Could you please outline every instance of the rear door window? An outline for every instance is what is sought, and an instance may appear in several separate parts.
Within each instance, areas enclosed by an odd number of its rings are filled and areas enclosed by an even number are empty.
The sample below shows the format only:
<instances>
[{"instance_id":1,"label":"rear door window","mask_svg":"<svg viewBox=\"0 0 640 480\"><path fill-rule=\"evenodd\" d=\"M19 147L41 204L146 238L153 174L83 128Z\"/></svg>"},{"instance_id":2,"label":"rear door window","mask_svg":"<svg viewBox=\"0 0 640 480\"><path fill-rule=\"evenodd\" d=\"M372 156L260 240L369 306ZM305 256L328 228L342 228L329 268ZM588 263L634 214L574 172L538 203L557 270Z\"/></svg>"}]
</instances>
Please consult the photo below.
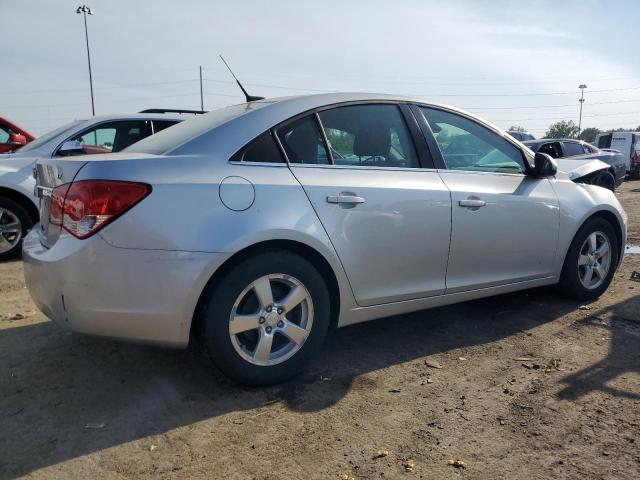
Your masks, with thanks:
<instances>
[{"instance_id":1,"label":"rear door window","mask_svg":"<svg viewBox=\"0 0 640 480\"><path fill-rule=\"evenodd\" d=\"M365 166L403 168L420 168L416 150L411 135L398 106L390 104L366 104L339 107L321 111L318 115L326 137L334 164L350 166Z\"/></svg>"},{"instance_id":2,"label":"rear door window","mask_svg":"<svg viewBox=\"0 0 640 480\"><path fill-rule=\"evenodd\" d=\"M575 142L563 142L564 147L566 154L566 156L571 156L584 155L585 151L582 145L582 144Z\"/></svg>"},{"instance_id":3,"label":"rear door window","mask_svg":"<svg viewBox=\"0 0 640 480\"><path fill-rule=\"evenodd\" d=\"M330 164L330 158L327 152L322 135L314 114L301 118L286 124L278 129L277 134L280 141L290 162L295 163L323 165Z\"/></svg>"}]
</instances>

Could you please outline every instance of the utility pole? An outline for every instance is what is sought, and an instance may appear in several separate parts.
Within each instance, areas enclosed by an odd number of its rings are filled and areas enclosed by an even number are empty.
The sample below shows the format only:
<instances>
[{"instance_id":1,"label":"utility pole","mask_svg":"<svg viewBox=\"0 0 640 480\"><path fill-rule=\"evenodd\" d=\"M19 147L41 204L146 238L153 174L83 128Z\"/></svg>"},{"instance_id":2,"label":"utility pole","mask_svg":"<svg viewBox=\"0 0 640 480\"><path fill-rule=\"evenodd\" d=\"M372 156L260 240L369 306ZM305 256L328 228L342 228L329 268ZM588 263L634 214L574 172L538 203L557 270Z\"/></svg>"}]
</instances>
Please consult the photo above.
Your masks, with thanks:
<instances>
[{"instance_id":1,"label":"utility pole","mask_svg":"<svg viewBox=\"0 0 640 480\"><path fill-rule=\"evenodd\" d=\"M201 111L204 112L203 97L203 83L202 70L202 66L199 66L200 89Z\"/></svg>"},{"instance_id":2,"label":"utility pole","mask_svg":"<svg viewBox=\"0 0 640 480\"><path fill-rule=\"evenodd\" d=\"M581 98L579 99L580 105L579 124L579 128L578 135L580 134L581 130L581 124L582 116L583 104L585 100L584 97L584 89L588 87L587 86L586 84L582 84L577 87L581 89Z\"/></svg>"},{"instance_id":3,"label":"utility pole","mask_svg":"<svg viewBox=\"0 0 640 480\"><path fill-rule=\"evenodd\" d=\"M84 18L85 35L88 63L90 85L92 114L94 117L95 115L94 98L92 82L92 75L89 42L88 38L87 19L87 15L93 15L92 10L87 6L83 4L83 5L77 7L76 13L78 14L82 13Z\"/></svg>"}]
</instances>

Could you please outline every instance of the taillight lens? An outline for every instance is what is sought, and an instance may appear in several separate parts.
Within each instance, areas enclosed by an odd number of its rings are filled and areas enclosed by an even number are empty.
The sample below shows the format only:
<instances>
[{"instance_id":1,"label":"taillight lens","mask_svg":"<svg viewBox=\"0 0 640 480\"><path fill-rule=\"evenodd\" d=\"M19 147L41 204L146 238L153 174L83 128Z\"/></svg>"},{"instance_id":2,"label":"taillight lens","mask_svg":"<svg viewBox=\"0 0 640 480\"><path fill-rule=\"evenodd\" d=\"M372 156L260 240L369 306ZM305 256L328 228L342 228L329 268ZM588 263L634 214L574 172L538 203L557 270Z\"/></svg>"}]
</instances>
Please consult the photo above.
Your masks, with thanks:
<instances>
[{"instance_id":1,"label":"taillight lens","mask_svg":"<svg viewBox=\"0 0 640 480\"><path fill-rule=\"evenodd\" d=\"M99 180L84 180L56 187L52 192L49 219L50 223L61 225L66 230L77 238L84 239L89 237L120 216L148 195L151 191L151 187L147 184L130 182Z\"/></svg>"},{"instance_id":2,"label":"taillight lens","mask_svg":"<svg viewBox=\"0 0 640 480\"><path fill-rule=\"evenodd\" d=\"M640 152L635 151L634 155L632 158L632 164L640 164Z\"/></svg>"}]
</instances>

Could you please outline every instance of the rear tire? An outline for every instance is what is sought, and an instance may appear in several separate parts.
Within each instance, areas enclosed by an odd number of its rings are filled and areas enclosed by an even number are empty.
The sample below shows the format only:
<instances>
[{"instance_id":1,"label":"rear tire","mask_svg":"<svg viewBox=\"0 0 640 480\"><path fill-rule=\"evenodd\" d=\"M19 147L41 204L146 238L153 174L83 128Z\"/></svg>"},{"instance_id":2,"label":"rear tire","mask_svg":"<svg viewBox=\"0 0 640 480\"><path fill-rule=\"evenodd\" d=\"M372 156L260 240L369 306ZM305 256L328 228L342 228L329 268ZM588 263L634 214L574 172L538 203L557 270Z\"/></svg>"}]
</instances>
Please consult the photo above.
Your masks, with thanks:
<instances>
[{"instance_id":1,"label":"rear tire","mask_svg":"<svg viewBox=\"0 0 640 480\"><path fill-rule=\"evenodd\" d=\"M560 285L566 294L577 300L584 301L597 299L608 287L616 270L620 253L616 234L611 224L602 218L593 218L585 223L576 234L567 253L561 274Z\"/></svg>"},{"instance_id":2,"label":"rear tire","mask_svg":"<svg viewBox=\"0 0 640 480\"><path fill-rule=\"evenodd\" d=\"M26 209L21 205L10 199L4 197L0 197L0 261L3 261L18 257L21 252L22 240L29 230L33 227L33 223Z\"/></svg>"},{"instance_id":3,"label":"rear tire","mask_svg":"<svg viewBox=\"0 0 640 480\"><path fill-rule=\"evenodd\" d=\"M330 299L327 287L322 276L312 264L303 257L287 251L274 249L255 254L241 261L206 292L200 320L202 343L217 367L228 376L241 383L251 385L268 385L278 383L297 375L304 367L324 341L330 322Z\"/></svg>"}]
</instances>

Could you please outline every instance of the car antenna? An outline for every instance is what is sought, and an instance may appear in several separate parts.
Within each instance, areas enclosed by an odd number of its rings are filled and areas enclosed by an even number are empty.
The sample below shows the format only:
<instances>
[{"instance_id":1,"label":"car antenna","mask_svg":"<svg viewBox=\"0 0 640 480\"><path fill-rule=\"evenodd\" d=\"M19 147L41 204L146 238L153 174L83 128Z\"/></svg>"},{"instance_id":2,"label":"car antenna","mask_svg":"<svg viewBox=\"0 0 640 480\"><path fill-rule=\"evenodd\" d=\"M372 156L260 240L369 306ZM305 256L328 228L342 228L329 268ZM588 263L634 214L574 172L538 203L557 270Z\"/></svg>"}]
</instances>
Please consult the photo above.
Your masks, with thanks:
<instances>
[{"instance_id":1,"label":"car antenna","mask_svg":"<svg viewBox=\"0 0 640 480\"><path fill-rule=\"evenodd\" d=\"M233 77L244 94L246 99L247 103L251 102L265 99L265 97L255 96L250 95L245 89L232 70L221 54L219 56Z\"/></svg>"}]
</instances>

